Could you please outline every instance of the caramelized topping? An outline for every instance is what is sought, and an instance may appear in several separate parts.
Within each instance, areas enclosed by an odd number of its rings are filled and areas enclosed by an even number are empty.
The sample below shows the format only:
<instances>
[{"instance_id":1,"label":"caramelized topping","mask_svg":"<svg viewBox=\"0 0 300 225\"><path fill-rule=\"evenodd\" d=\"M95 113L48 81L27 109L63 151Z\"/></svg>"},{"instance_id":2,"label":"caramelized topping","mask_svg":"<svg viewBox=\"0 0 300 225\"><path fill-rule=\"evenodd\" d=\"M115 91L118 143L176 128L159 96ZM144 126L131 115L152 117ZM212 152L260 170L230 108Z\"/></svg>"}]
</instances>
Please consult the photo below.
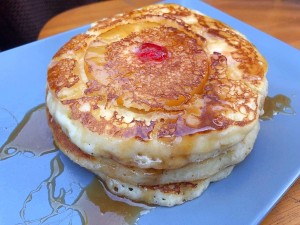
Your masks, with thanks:
<instances>
[{"instance_id":1,"label":"caramelized topping","mask_svg":"<svg viewBox=\"0 0 300 225\"><path fill-rule=\"evenodd\" d=\"M151 27L145 26L146 28L142 29L138 32L133 32L127 36L117 41L109 42L103 46L100 38L92 42L85 57L86 68L86 72L90 78L98 81L103 95L107 97L107 106L112 105L116 105L125 107L130 110L134 109L146 112L158 110L180 110L184 109L184 105L189 102L195 94L201 94L208 75L208 58L203 48L196 39L182 31L172 27L158 26ZM103 34L108 39L108 35Z\"/></svg>"},{"instance_id":2,"label":"caramelized topping","mask_svg":"<svg viewBox=\"0 0 300 225\"><path fill-rule=\"evenodd\" d=\"M79 77L75 72L77 61L73 59L63 59L58 62L58 63L48 70L48 83L49 87L57 92L58 92L63 88L69 88L76 84L79 81Z\"/></svg>"},{"instance_id":3,"label":"caramelized topping","mask_svg":"<svg viewBox=\"0 0 300 225\"><path fill-rule=\"evenodd\" d=\"M263 99L260 93L265 93L265 76L267 65L264 59L250 42L226 25L211 18L193 12L182 7L161 5L135 11L99 21L87 32L87 36L79 36L71 40L54 58L48 72L48 83L50 91L55 94L64 105L70 108L72 119L78 120L91 131L103 134L128 138L134 137L139 140L146 141L157 138L172 140L176 137L209 132L216 130L223 130L231 126L245 126L258 118L259 99ZM61 96L70 96L66 102Z\"/></svg>"}]
</instances>

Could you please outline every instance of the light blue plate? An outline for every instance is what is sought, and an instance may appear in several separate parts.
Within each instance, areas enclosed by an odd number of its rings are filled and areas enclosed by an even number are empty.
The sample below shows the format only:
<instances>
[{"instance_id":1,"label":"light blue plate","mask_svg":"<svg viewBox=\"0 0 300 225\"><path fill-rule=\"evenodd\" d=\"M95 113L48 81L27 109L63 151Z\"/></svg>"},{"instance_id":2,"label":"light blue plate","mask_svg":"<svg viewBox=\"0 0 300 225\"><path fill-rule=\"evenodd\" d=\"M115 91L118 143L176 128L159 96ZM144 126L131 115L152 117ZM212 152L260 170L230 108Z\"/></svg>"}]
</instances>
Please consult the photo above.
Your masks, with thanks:
<instances>
[{"instance_id":1,"label":"light blue plate","mask_svg":"<svg viewBox=\"0 0 300 225\"><path fill-rule=\"evenodd\" d=\"M141 217L139 221L139 225L166 225L231 224L258 224L268 212L298 177L300 173L300 132L300 52L284 43L199 1L168 1L201 11L205 14L223 21L246 35L257 47L266 58L269 64L268 78L269 82L269 95L284 94L290 98L296 115L278 115L274 119L261 122L261 130L254 148L252 152L243 163L237 166L228 178L216 183L211 184L210 188L199 198L176 207L170 208L157 207L147 214ZM84 32L89 26L85 26L80 28L1 53L0 55L0 146L4 144L10 134L28 111L34 107L44 102L47 66L55 52L68 40L77 33ZM39 187L41 191L48 182L44 182L49 176L50 162L54 163L58 160L63 161L66 168L57 182L69 184L84 178L83 182L90 182L93 176L88 172L71 163L68 159L58 152L53 152L40 157L32 158L20 155L0 161L0 225L26 224L24 218L33 220L49 213L48 196L43 192L35 192ZM24 201L30 197L34 196L34 201L24 205ZM54 221L48 224L69 224L67 223ZM73 224L80 224L79 220L73 220ZM24 212L24 208L26 208L23 220L20 216ZM75 199L66 199L71 203ZM30 224L39 224L37 221Z\"/></svg>"}]
</instances>

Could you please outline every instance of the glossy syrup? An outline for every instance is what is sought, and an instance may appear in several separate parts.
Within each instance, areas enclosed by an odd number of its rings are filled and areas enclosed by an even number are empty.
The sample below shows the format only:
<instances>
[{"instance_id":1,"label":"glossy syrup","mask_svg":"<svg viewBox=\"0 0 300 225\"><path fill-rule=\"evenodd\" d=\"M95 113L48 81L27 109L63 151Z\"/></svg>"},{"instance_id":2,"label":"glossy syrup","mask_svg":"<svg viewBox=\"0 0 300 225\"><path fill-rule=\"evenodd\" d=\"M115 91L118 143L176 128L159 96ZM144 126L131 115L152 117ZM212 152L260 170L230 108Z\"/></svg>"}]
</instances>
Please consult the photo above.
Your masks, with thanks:
<instances>
[{"instance_id":1,"label":"glossy syrup","mask_svg":"<svg viewBox=\"0 0 300 225\"><path fill-rule=\"evenodd\" d=\"M260 118L263 120L269 120L279 113L294 115L295 113L291 105L291 99L288 97L282 94L279 94L272 97L267 96L265 100L264 107L264 113Z\"/></svg>"},{"instance_id":2,"label":"glossy syrup","mask_svg":"<svg viewBox=\"0 0 300 225\"><path fill-rule=\"evenodd\" d=\"M14 130L10 135L8 139L0 149L0 160L4 160L13 156L17 154L22 154L28 157L37 157L57 150L53 142L52 135L49 127L48 127L44 103L34 108L27 113L23 119Z\"/></svg>"},{"instance_id":3,"label":"glossy syrup","mask_svg":"<svg viewBox=\"0 0 300 225\"><path fill-rule=\"evenodd\" d=\"M65 166L62 159L62 155L58 152L50 162L50 173L49 177L41 181L39 185L28 194L24 202L20 208L20 217L24 224L32 225L35 224L52 224L52 221L63 221L67 224L78 224L91 225L95 224L112 225L120 225L135 224L141 215L149 212L150 208L144 205L135 203L113 195L106 190L100 180L94 177L90 183L84 186L80 181L71 183L66 187L59 187L58 182L64 174ZM45 105L40 105L27 113L23 120L12 133L5 144L0 148L0 160L7 160L12 157L21 154L27 157L42 157L43 155L57 151L53 141L51 132L48 126L45 109ZM33 205L45 205L40 202L40 196L46 193L44 200L50 211L33 219L27 217L33 209Z\"/></svg>"}]
</instances>

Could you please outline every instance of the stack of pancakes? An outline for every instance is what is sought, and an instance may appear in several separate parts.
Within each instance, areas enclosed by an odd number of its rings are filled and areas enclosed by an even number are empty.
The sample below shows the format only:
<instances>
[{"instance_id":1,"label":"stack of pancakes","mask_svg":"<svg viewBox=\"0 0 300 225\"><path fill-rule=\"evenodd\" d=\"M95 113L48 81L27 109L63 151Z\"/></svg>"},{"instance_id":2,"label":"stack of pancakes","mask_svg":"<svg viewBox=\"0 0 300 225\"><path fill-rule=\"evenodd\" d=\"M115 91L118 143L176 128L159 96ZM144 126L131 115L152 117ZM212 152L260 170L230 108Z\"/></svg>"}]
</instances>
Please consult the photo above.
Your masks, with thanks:
<instances>
[{"instance_id":1,"label":"stack of pancakes","mask_svg":"<svg viewBox=\"0 0 300 225\"><path fill-rule=\"evenodd\" d=\"M242 161L252 149L259 129L259 116L262 112L264 100L267 94L266 61L253 45L241 34L223 23L197 12L178 5L158 4L103 19L93 24L86 33L75 36L56 53L49 66L47 81L47 104L49 123L56 143L61 150L75 162L93 172L100 177L112 193L137 201L166 206L176 205L199 196L211 182L224 178L231 172L234 165Z\"/></svg>"}]
</instances>

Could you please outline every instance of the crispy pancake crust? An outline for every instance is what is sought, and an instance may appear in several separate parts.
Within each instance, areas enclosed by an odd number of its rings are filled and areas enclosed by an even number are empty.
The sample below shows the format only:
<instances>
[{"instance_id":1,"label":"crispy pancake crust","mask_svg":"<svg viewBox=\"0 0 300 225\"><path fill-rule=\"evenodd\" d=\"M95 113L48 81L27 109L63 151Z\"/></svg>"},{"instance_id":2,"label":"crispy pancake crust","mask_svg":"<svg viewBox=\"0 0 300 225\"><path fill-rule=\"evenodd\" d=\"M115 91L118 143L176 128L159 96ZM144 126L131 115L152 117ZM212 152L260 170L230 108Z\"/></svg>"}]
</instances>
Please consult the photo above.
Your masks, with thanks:
<instances>
[{"instance_id":1,"label":"crispy pancake crust","mask_svg":"<svg viewBox=\"0 0 300 225\"><path fill-rule=\"evenodd\" d=\"M109 177L112 179L127 183L129 185L147 185L145 186L161 185L173 183L196 182L207 178L228 167L236 164L242 161L251 151L253 147L259 128L258 126L249 133L244 140L234 146L230 147L227 152L201 162L193 163L181 168L170 170L143 169L135 167L127 167L114 161L115 160L98 157L98 158L87 154L74 145L47 111L48 121L49 125L52 131L55 142L60 149L72 160L83 167L91 171L100 177Z\"/></svg>"},{"instance_id":2,"label":"crispy pancake crust","mask_svg":"<svg viewBox=\"0 0 300 225\"><path fill-rule=\"evenodd\" d=\"M226 177L231 173L234 164L239 163L235 160L230 164L212 171L209 175L200 179L195 178L190 181L177 182L173 181L168 183L156 184L151 176L157 174L150 171L144 173L145 178L148 182L144 184L131 183L129 178L134 178L135 174L133 173L139 168L128 168L133 171L122 179L113 177L110 176L109 171L113 171L117 170L124 173L124 167L121 165L117 166L110 161L110 162L98 160L93 156L89 155L82 151L69 140L69 139L47 111L48 122L53 134L56 145L72 160L82 166L90 170L100 177L109 191L119 196L125 197L138 202L142 202L153 205L165 206L169 207L180 204L193 199L201 195L204 190L208 187L210 183L220 180ZM184 174L180 179L187 179ZM251 146L249 148L247 154L251 151ZM108 170L102 169L108 166Z\"/></svg>"},{"instance_id":3,"label":"crispy pancake crust","mask_svg":"<svg viewBox=\"0 0 300 225\"><path fill-rule=\"evenodd\" d=\"M73 143L89 155L111 159L126 166L160 169L173 169L182 167L192 162L198 162L217 155L243 140L248 133L256 126L267 91L266 71L267 63L254 46L241 34L219 21L177 5L158 4L98 21L84 34L77 35L57 52L49 66L47 81L48 82L47 105L50 113ZM145 60L140 58L142 48L145 44L158 46L149 50L150 54L165 51L167 55L159 60Z\"/></svg>"},{"instance_id":4,"label":"crispy pancake crust","mask_svg":"<svg viewBox=\"0 0 300 225\"><path fill-rule=\"evenodd\" d=\"M205 179L191 182L186 182L171 184L152 186L139 186L133 185L106 177L102 177L105 181L107 188L114 194L128 198L134 201L143 202L151 204L170 207L176 205L181 204L185 202L196 198L200 196L206 189L212 181L213 182L218 181L227 177L233 170L233 166L230 166Z\"/></svg>"}]
</instances>

